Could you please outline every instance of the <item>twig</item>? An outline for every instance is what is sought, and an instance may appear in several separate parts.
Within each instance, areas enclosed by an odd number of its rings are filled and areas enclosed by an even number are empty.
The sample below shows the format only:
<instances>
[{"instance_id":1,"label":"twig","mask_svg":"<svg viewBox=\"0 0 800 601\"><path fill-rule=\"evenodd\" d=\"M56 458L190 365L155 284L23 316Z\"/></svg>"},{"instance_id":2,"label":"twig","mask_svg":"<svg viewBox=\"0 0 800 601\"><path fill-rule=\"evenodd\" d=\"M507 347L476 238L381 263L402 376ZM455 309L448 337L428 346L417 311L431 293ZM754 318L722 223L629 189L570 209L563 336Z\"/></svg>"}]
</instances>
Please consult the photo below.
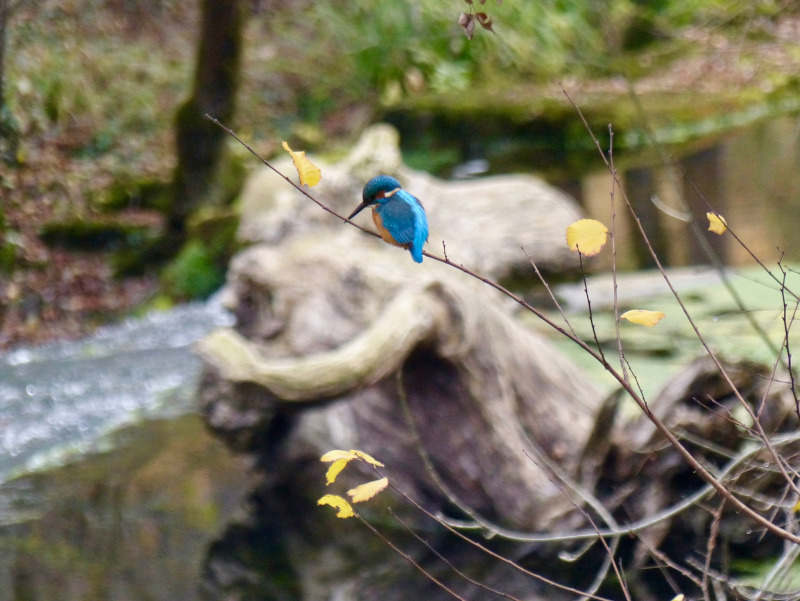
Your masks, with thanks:
<instances>
[{"instance_id":1,"label":"twig","mask_svg":"<svg viewBox=\"0 0 800 601\"><path fill-rule=\"evenodd\" d=\"M644 539L642 539L647 548L648 553L668 567L682 575L686 578L693 582L696 586L701 587L701 580L689 570L672 559L662 552L648 544ZM671 577L667 579L674 592L678 593L680 589ZM662 571L662 575L667 576L668 572ZM691 564L689 560L692 558L687 558L686 562Z\"/></svg>"},{"instance_id":2,"label":"twig","mask_svg":"<svg viewBox=\"0 0 800 601\"><path fill-rule=\"evenodd\" d=\"M540 281L544 286L554 304L564 320L565 323L575 337L579 337L571 324L565 312L551 288L549 284L542 274L532 257L528 253L523 247L520 247L522 251L526 256Z\"/></svg>"},{"instance_id":3,"label":"twig","mask_svg":"<svg viewBox=\"0 0 800 601\"><path fill-rule=\"evenodd\" d=\"M752 314L747 310L741 297L731 282L719 258L703 234L696 221L692 216L690 223L692 230L702 249L712 262L728 292L753 329L776 357L776 363L782 363L782 349L777 348ZM779 260L778 266L783 274L782 281L777 278L736 234L729 226L728 232L736 241L770 277L779 284L784 304L784 323L786 327L786 294L787 290L799 303L799 297L787 288L785 272ZM628 82L629 93L643 123L645 132L651 143L656 149L664 165L668 164L662 148L649 129L646 116L632 85ZM765 445L773 455L776 462L784 472L783 462L769 447L769 442L756 415L731 383L734 392L754 421L754 425L761 435ZM792 394L795 400L796 414L800 420L800 400L797 395L789 348L788 328L785 327L784 345L787 351L787 361L785 366L790 376ZM692 180L687 177L684 170L684 175L692 189L704 203L708 209L716 213ZM727 379L727 375L722 369L713 354L709 354L717 364L721 374ZM797 488L793 480L786 473L785 476L790 486ZM697 334L704 347L708 350L704 340ZM680 300L675 296L684 311L688 315ZM691 216L684 200L684 209ZM652 255L654 251L646 241ZM637 220L640 229L644 235L641 225ZM677 186L672 182L676 190ZM796 472L792 471L797 476Z\"/></svg>"},{"instance_id":4,"label":"twig","mask_svg":"<svg viewBox=\"0 0 800 601\"><path fill-rule=\"evenodd\" d=\"M795 403L796 413L800 420L800 400L797 393L795 377L792 365L792 355L790 347L790 340L789 333L798 309L798 302L795 298L795 305L791 319L787 319L788 308L786 296L786 283L787 273L782 263L783 259L783 252L781 258L778 262L778 267L782 273L781 284L780 288L783 307L782 314L782 318L784 329L784 335L783 346L786 351L786 357L787 369L789 374L791 390Z\"/></svg>"},{"instance_id":5,"label":"twig","mask_svg":"<svg viewBox=\"0 0 800 601\"><path fill-rule=\"evenodd\" d=\"M707 239L686 203L674 179L670 174L670 182L682 204L684 212L690 216L689 223L695 239L700 246L703 252L709 259L727 291L740 311L744 314L750 325L774 355L779 351L774 345L765 331L750 313L746 309L743 300L730 280L721 260ZM665 155L662 147L651 131L646 114L636 93L631 82L627 81L629 95L642 123L644 131L650 143L656 150L663 165L672 164ZM775 277L740 239L736 235L734 231L729 227L727 231L774 280ZM687 177L686 171L681 168L684 177L688 182L692 189L711 211L713 209L691 179Z\"/></svg>"},{"instance_id":6,"label":"twig","mask_svg":"<svg viewBox=\"0 0 800 601\"><path fill-rule=\"evenodd\" d=\"M751 257L764 272L779 285L782 285L781 281L753 252L737 235L735 229L732 229L729 224L726 231ZM702 194L696 187L693 181L688 180L693 190L704 203L708 209L717 214ZM765 338L765 342L769 342L769 348L776 350L769 340L763 329L758 326L757 331ZM735 298L741 311L746 313L746 309L737 292ZM787 287L787 292L796 299L800 301L800 296Z\"/></svg>"},{"instance_id":7,"label":"twig","mask_svg":"<svg viewBox=\"0 0 800 601\"><path fill-rule=\"evenodd\" d=\"M586 274L583 267L583 253L580 252L580 248L577 249L579 260L580 269L584 286L584 292L587 300L588 316L592 329L593 339L596 345L601 359L603 363L606 363L606 359L597 335L595 322L594 322L592 309L591 298L588 291L588 284Z\"/></svg>"},{"instance_id":8,"label":"twig","mask_svg":"<svg viewBox=\"0 0 800 601\"><path fill-rule=\"evenodd\" d=\"M406 553L399 548L382 534L370 523L359 515L355 514L359 521L377 536L385 544L402 557L410 564L418 570L425 576L445 591L460 601L468 601L461 596L438 579L424 568Z\"/></svg>"},{"instance_id":9,"label":"twig","mask_svg":"<svg viewBox=\"0 0 800 601\"><path fill-rule=\"evenodd\" d=\"M712 556L715 549L720 527L722 514L725 504L725 500L723 499L716 510L712 513L713 519L711 524L709 536L706 548L706 556L705 565L702 574L702 585L701 587L705 601L711 601L709 589L709 575L711 566Z\"/></svg>"},{"instance_id":10,"label":"twig","mask_svg":"<svg viewBox=\"0 0 800 601\"><path fill-rule=\"evenodd\" d=\"M612 125L608 124L609 136L608 164L611 174L611 190L610 195L611 217L611 232L612 262L611 266L613 286L613 307L614 313L616 338L620 363L622 374L626 381L628 380L627 363L622 343L621 335L618 296L617 265L616 242L616 216L615 195L617 180L617 172L614 164L613 151L613 142L614 134Z\"/></svg>"},{"instance_id":11,"label":"twig","mask_svg":"<svg viewBox=\"0 0 800 601\"><path fill-rule=\"evenodd\" d=\"M553 477L552 482L558 487L562 494L577 510L581 512L598 535L596 539L600 541L606 552L606 558L598 571L592 584L587 588L587 593L593 594L597 592L604 581L609 569L613 566L626 600L631 601L628 589L620 573L614 557L619 545L619 536L611 536L613 549L609 546L604 537L599 535L599 529L592 518L586 510L574 501L564 486L568 487L571 491L579 496L583 502L589 505L606 523L610 528L618 528L618 524L611 514L596 497L586 490L565 473L558 465L547 456L530 437L526 437L532 451L536 452L536 458L529 455L527 449L523 452L541 469L540 461ZM586 598L585 595L580 601Z\"/></svg>"},{"instance_id":12,"label":"twig","mask_svg":"<svg viewBox=\"0 0 800 601\"><path fill-rule=\"evenodd\" d=\"M627 367L630 374L632 375L642 401L647 406L647 401L642 387L635 372L629 362L625 355L624 360L625 364Z\"/></svg>"},{"instance_id":13,"label":"twig","mask_svg":"<svg viewBox=\"0 0 800 601\"><path fill-rule=\"evenodd\" d=\"M500 591L480 582L469 576L455 566L451 561L446 558L437 550L425 540L412 528L388 507L389 514L397 521L416 539L427 548L452 570L452 571L465 580L478 587L486 591L508 599L511 601L521 601L520 599L506 592Z\"/></svg>"},{"instance_id":14,"label":"twig","mask_svg":"<svg viewBox=\"0 0 800 601\"><path fill-rule=\"evenodd\" d=\"M593 594L587 594L583 591L567 585L565 585L529 570L523 567L504 556L490 549L484 545L468 537L437 517L400 489L390 481L389 486L402 497L417 509L431 519L442 525L451 533L494 558L531 577L545 584L564 591L600 601L611 601L606 598ZM380 475L384 475L378 469L373 466L373 470Z\"/></svg>"},{"instance_id":15,"label":"twig","mask_svg":"<svg viewBox=\"0 0 800 601\"><path fill-rule=\"evenodd\" d=\"M205 113L205 117L222 129L235 139L255 157L262 163L284 180L295 189L322 209L340 220L353 226L365 233L380 238L378 234L367 229L341 215L323 203L318 200L305 189L294 182L287 176L279 171L270 163L259 155L247 144L242 140L230 129L213 117Z\"/></svg>"}]
</instances>

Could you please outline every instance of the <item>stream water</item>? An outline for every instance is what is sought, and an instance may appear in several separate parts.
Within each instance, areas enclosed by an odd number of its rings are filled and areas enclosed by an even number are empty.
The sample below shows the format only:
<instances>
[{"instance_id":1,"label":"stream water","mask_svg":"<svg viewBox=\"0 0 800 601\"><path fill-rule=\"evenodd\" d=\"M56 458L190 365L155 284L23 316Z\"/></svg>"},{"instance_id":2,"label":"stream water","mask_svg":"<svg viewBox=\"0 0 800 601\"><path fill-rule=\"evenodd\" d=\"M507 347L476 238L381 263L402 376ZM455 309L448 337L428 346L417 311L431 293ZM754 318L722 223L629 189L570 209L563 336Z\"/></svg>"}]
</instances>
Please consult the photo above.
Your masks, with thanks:
<instances>
[{"instance_id":1,"label":"stream water","mask_svg":"<svg viewBox=\"0 0 800 601\"><path fill-rule=\"evenodd\" d=\"M215 297L204 303L193 303L131 319L102 329L86 339L34 347L20 347L0 356L0 484L16 475L63 463L72 457L103 448L108 435L121 428L145 419L177 416L194 410L193 401L201 361L192 354L192 345L211 329L231 323L232 319Z\"/></svg>"}]
</instances>

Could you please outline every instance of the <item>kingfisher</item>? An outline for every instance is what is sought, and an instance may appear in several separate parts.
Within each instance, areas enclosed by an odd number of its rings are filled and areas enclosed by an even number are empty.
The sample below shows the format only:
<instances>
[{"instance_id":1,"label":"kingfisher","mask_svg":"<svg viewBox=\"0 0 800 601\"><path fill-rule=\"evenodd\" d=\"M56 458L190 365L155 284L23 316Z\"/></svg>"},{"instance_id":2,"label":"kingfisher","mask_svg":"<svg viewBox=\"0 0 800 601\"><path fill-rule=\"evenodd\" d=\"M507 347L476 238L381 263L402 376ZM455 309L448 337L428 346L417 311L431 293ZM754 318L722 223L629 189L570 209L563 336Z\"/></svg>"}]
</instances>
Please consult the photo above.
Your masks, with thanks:
<instances>
[{"instance_id":1,"label":"kingfisher","mask_svg":"<svg viewBox=\"0 0 800 601\"><path fill-rule=\"evenodd\" d=\"M351 219L368 206L373 207L373 221L382 239L386 242L409 250L414 261L420 264L423 260L422 249L428 238L428 225L425 210L418 199L403 189L396 179L388 175L380 175L368 181L363 189L362 202L347 219Z\"/></svg>"}]
</instances>

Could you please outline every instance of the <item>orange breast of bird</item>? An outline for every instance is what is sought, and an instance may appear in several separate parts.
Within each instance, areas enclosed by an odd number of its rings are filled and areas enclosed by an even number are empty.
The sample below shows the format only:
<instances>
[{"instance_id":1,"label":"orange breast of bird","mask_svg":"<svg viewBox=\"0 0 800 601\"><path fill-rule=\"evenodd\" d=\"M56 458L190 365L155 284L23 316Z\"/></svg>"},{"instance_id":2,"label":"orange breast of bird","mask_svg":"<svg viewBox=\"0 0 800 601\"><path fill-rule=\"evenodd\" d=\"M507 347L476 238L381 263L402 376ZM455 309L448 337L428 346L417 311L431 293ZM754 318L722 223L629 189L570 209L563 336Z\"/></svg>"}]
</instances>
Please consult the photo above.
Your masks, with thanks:
<instances>
[{"instance_id":1,"label":"orange breast of bird","mask_svg":"<svg viewBox=\"0 0 800 601\"><path fill-rule=\"evenodd\" d=\"M373 207L372 215L374 223L383 241L392 245L404 248L408 248L408 244L401 244L396 241L395 240L386 228L384 228L380 214Z\"/></svg>"}]
</instances>

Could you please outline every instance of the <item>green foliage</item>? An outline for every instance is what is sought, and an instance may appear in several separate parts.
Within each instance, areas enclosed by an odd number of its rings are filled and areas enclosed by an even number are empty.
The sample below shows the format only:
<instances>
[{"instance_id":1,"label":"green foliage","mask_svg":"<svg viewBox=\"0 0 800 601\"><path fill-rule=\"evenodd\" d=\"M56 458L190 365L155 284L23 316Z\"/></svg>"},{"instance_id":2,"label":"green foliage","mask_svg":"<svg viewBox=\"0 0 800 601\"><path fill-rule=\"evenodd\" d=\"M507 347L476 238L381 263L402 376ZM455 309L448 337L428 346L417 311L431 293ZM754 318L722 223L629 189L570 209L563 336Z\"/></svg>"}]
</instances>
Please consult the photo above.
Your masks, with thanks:
<instances>
[{"instance_id":1,"label":"green foliage","mask_svg":"<svg viewBox=\"0 0 800 601\"><path fill-rule=\"evenodd\" d=\"M40 228L39 234L42 241L52 247L58 247L78 250L107 251L140 246L158 238L158 231L152 225L128 222L124 219L113 216L90 218L80 217L49 221Z\"/></svg>"},{"instance_id":2,"label":"green foliage","mask_svg":"<svg viewBox=\"0 0 800 601\"><path fill-rule=\"evenodd\" d=\"M12 272L16 259L17 254L16 233L10 230L7 225L2 205L0 205L0 274L8 275Z\"/></svg>"},{"instance_id":3,"label":"green foliage","mask_svg":"<svg viewBox=\"0 0 800 601\"><path fill-rule=\"evenodd\" d=\"M8 60L8 107L19 120L22 131L30 133L78 125L82 134L76 144L77 154L90 158L101 155L119 143L119 139L128 132L147 133L159 128L168 128L174 108L166 92L183 90L190 74L191 61L165 57L154 60L153 41L144 37L140 40L133 40L106 32L103 24L83 23L59 16L50 15L44 14L28 15L23 12L14 19L13 60Z\"/></svg>"},{"instance_id":4,"label":"green foliage","mask_svg":"<svg viewBox=\"0 0 800 601\"><path fill-rule=\"evenodd\" d=\"M478 27L469 41L459 23L459 11L468 12L468 5L430 0L353 0L346 3L327 1L288 4L264 14L264 20L255 22L247 43L252 52L246 72L259 74L247 85L255 85L266 103L284 108L291 116L277 124L282 136L332 115L343 122L351 118L350 106L359 105L375 109L434 103L445 105L464 103L483 106L507 103L510 98L530 111L541 109L537 84L564 78L590 79L619 74L636 78L658 70L674 58L697 50L687 42L686 27L699 27L740 37L754 35L758 27L745 28L743 21L753 18L753 10L718 0L659 1L615 0L604 3L561 0L491 3L479 6L491 18L493 33ZM780 12L780 7L758 6L760 13Z\"/></svg>"},{"instance_id":5,"label":"green foliage","mask_svg":"<svg viewBox=\"0 0 800 601\"><path fill-rule=\"evenodd\" d=\"M266 21L271 33L258 36L280 46L265 67L293 77L313 72L321 76L315 81L304 81L306 102L316 107L335 96L344 94L349 101L382 93L390 86L399 84L407 94L429 87L436 91L461 91L495 72L510 69L516 75L540 79L563 73L568 66L595 63L604 50L604 32L596 25L594 9L578 3L556 1L506 3L495 8L496 35L483 31L469 42L458 24L458 5L430 0L411 2L356 0L348 3L316 2L301 11L284 10ZM319 23L326 23L326 28L315 27ZM415 79L417 73L422 75L422 81Z\"/></svg>"},{"instance_id":6,"label":"green foliage","mask_svg":"<svg viewBox=\"0 0 800 601\"><path fill-rule=\"evenodd\" d=\"M91 198L91 204L93 208L101 212L110 212L122 210L128 208L149 208L164 213L168 210L172 190L170 184L159 180L123 176L119 178L107 188L93 191Z\"/></svg>"},{"instance_id":7,"label":"green foliage","mask_svg":"<svg viewBox=\"0 0 800 601\"><path fill-rule=\"evenodd\" d=\"M165 292L173 297L181 299L206 298L219 288L224 282L224 270L220 268L212 250L200 241L192 240L185 245L173 261L163 270L161 279Z\"/></svg>"},{"instance_id":8,"label":"green foliage","mask_svg":"<svg viewBox=\"0 0 800 601\"><path fill-rule=\"evenodd\" d=\"M207 298L224 284L226 267L230 258L237 248L235 238L238 225L238 217L231 211L207 208L193 215L188 224L188 240L175 257L164 269L160 275L164 293L178 300Z\"/></svg>"},{"instance_id":9,"label":"green foliage","mask_svg":"<svg viewBox=\"0 0 800 601\"><path fill-rule=\"evenodd\" d=\"M576 75L602 72L609 55L617 51L617 40L625 36L625 29L632 24L651 24L654 30L669 35L692 21L722 12L722 3L709 1L641 3L630 0L615 0L604 4L549 0L534 2L508 2L492 8L496 35L481 31L469 42L457 22L458 5L429 0L411 2L355 0L347 3L316 2L303 11L281 13L277 20L270 22L289 52L279 52L275 58L280 68L302 74L311 62L324 65L327 76L318 84L325 89L341 87L349 81L363 90L382 87L393 81L403 82L410 68L420 69L429 84L437 73L454 69L469 71L470 79L459 78L461 87L501 70L511 70L513 75L541 79L566 74ZM310 27L311 23L327 23L327 28Z\"/></svg>"}]
</instances>

